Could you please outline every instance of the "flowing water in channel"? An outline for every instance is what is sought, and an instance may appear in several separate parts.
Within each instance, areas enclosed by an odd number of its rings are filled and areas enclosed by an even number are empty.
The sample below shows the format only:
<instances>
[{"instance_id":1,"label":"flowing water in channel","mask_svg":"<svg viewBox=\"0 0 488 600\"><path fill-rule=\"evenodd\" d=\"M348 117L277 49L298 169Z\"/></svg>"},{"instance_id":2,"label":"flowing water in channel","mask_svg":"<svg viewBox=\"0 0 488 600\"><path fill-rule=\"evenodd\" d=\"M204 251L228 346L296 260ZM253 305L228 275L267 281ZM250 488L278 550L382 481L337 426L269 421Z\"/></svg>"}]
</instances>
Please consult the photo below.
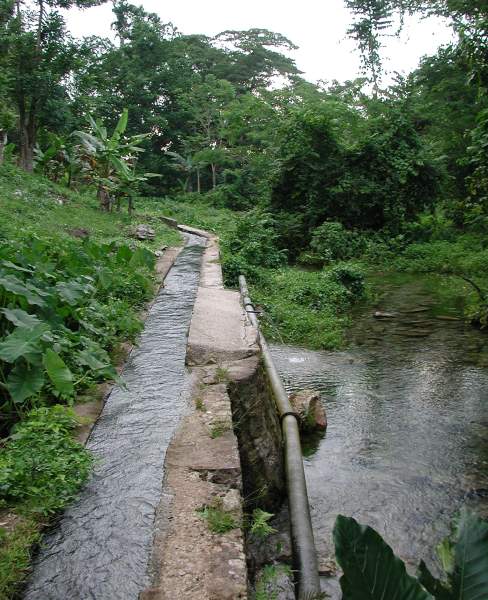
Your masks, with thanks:
<instances>
[{"instance_id":1,"label":"flowing water in channel","mask_svg":"<svg viewBox=\"0 0 488 600\"><path fill-rule=\"evenodd\" d=\"M185 393L186 376L185 367L186 340L197 289L204 238L189 235L187 244L178 257L149 313L138 347L133 350L122 375L127 388L115 387L107 400L100 418L91 435L87 446L94 454L96 461L94 472L77 502L66 511L57 526L45 537L24 597L28 600L137 600L140 591L149 584L147 570L153 537L154 514L162 493L163 466L166 449L187 405Z\"/></svg>"},{"instance_id":2,"label":"flowing water in channel","mask_svg":"<svg viewBox=\"0 0 488 600\"><path fill-rule=\"evenodd\" d=\"M317 548L320 558L333 557L332 527L337 514L341 513L376 528L412 569L422 557L434 567L434 546L447 535L452 517L465 503L486 515L488 511L488 335L459 320L463 300L446 295L446 281L440 277L395 276L384 279L378 284L383 293L374 307L363 308L355 316L348 349L340 352L318 352L283 346L273 346L273 356L289 391L310 388L320 391L327 410L328 424L326 435L304 446L306 475ZM391 318L373 318L375 310L391 313ZM326 587L330 591L337 590L337 582L329 582Z\"/></svg>"}]
</instances>

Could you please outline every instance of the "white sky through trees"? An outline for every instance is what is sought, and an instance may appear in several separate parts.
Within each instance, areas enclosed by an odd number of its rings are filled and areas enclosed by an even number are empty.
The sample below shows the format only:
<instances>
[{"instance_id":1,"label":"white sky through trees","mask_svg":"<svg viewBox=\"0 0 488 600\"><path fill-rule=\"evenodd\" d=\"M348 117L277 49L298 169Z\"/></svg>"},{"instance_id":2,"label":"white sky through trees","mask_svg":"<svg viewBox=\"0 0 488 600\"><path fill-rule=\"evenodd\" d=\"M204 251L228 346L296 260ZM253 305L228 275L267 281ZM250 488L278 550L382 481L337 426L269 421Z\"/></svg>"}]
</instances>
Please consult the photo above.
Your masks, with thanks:
<instances>
[{"instance_id":1,"label":"white sky through trees","mask_svg":"<svg viewBox=\"0 0 488 600\"><path fill-rule=\"evenodd\" d=\"M347 38L346 31L352 19L342 0L249 0L242 2L223 0L173 0L169 2L158 0L133 0L133 4L142 4L146 11L158 13L163 22L171 22L184 34L204 34L212 36L226 29L243 30L253 28L262 28L282 33L300 48L290 54L309 81L336 79L342 81L360 76L360 60L354 42ZM433 18L422 20L418 18L409 18L400 39L392 38L386 40L383 52L386 70L391 73L397 71L406 74L415 68L423 55L433 54L440 45L447 43L452 39L451 29L441 20ZM75 9L66 12L68 29L76 36L93 35L114 37L109 27L113 17L110 3L83 11ZM387 75L384 80L387 84L390 79Z\"/></svg>"}]
</instances>

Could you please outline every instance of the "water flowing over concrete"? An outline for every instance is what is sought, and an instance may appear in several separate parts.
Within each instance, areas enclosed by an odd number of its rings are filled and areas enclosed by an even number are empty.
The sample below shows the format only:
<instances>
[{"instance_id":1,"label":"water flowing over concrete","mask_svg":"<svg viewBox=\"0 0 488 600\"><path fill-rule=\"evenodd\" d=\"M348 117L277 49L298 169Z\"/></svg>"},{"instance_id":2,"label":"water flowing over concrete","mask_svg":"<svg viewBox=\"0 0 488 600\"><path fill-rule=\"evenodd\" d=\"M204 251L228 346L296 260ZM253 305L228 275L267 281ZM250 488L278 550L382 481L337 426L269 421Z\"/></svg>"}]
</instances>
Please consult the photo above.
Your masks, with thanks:
<instances>
[{"instance_id":1,"label":"water flowing over concrete","mask_svg":"<svg viewBox=\"0 0 488 600\"><path fill-rule=\"evenodd\" d=\"M187 405L185 394L186 373L184 364L188 329L197 290L204 238L189 235L186 247L178 257L149 313L138 347L133 350L122 375L127 388L115 387L107 400L100 418L91 435L87 445L97 459L94 473L78 499L65 513L59 523L44 539L25 594L25 600L136 600L139 594L149 583L147 569L153 539L154 515L162 494L163 466L167 447Z\"/></svg>"},{"instance_id":2,"label":"water flowing over concrete","mask_svg":"<svg viewBox=\"0 0 488 600\"><path fill-rule=\"evenodd\" d=\"M406 277L401 281L381 283L383 294L377 306L357 315L351 335L352 346L343 352L318 352L283 346L273 347L273 356L289 390L312 388L320 391L327 411L329 425L325 436L316 438L306 449L305 467L317 550L322 559L334 556L332 528L338 512L376 528L413 570L422 557L435 570L435 546L448 534L453 516L465 504L488 515L488 423L487 418L488 368L488 336L458 319L459 307L441 298L443 279L424 277ZM392 313L393 318L381 319L373 317L376 309ZM340 594L327 587L334 599Z\"/></svg>"}]
</instances>

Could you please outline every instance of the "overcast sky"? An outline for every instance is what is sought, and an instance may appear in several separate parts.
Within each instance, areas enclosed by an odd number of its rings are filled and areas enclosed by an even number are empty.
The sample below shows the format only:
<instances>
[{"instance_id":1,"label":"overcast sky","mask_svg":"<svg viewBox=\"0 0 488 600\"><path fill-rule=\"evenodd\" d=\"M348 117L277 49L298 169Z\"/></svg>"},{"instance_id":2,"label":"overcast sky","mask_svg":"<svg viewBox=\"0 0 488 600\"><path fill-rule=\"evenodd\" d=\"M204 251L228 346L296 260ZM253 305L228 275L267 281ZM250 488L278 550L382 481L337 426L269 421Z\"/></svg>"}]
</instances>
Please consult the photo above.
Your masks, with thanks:
<instances>
[{"instance_id":1,"label":"overcast sky","mask_svg":"<svg viewBox=\"0 0 488 600\"><path fill-rule=\"evenodd\" d=\"M278 32L286 36L300 48L291 54L307 79L311 81L336 79L342 81L359 76L359 58L353 42L347 38L346 31L352 19L342 0L250 0L238 3L227 0L180 0L169 2L158 0L133 0L133 4L142 4L147 11L158 13L164 22L172 22L182 33L189 34L201 33L211 36L227 29L243 30L253 28L263 28ZM433 54L440 45L448 42L451 38L451 31L441 20L432 18L427 20L409 19L400 40L389 39L383 53L387 70L407 73L414 69L423 55ZM111 2L101 6L82 11L74 9L67 12L68 29L76 36L90 35L111 36L110 27L112 21Z\"/></svg>"}]
</instances>

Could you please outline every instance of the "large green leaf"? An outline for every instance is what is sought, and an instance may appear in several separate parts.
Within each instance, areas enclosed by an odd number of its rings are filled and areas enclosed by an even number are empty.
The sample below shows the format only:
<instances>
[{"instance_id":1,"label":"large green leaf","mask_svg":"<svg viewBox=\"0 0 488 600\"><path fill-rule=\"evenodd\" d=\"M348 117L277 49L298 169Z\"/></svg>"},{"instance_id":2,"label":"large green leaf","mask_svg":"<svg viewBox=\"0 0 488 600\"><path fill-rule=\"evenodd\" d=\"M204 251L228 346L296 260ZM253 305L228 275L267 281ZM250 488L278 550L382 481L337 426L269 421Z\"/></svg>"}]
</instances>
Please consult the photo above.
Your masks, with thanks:
<instances>
[{"instance_id":1,"label":"large green leaf","mask_svg":"<svg viewBox=\"0 0 488 600\"><path fill-rule=\"evenodd\" d=\"M471 512L464 510L461 514L459 522L455 551L455 558L454 571L451 578L453 591L452 600L488 600L488 523L483 521Z\"/></svg>"},{"instance_id":2,"label":"large green leaf","mask_svg":"<svg viewBox=\"0 0 488 600\"><path fill-rule=\"evenodd\" d=\"M56 284L56 288L61 298L71 306L76 306L83 297L85 296L86 292L91 290L91 286L85 285L78 282L74 280L66 282L59 282Z\"/></svg>"},{"instance_id":3,"label":"large green leaf","mask_svg":"<svg viewBox=\"0 0 488 600\"><path fill-rule=\"evenodd\" d=\"M421 561L419 566L417 575L420 582L425 588L429 592L433 595L436 600L452 600L452 593L450 588L443 582L437 579L432 575L424 561Z\"/></svg>"},{"instance_id":4,"label":"large green leaf","mask_svg":"<svg viewBox=\"0 0 488 600\"><path fill-rule=\"evenodd\" d=\"M155 255L144 247L138 247L134 252L129 262L130 266L136 268L141 266L146 267L150 269L154 267L155 261Z\"/></svg>"},{"instance_id":5,"label":"large green leaf","mask_svg":"<svg viewBox=\"0 0 488 600\"><path fill-rule=\"evenodd\" d=\"M361 526L354 519L338 515L334 529L334 539L336 551L336 557L344 573L340 581L344 600L433 600L433 596L429 595L416 579L407 574L405 564L395 555L390 547L375 530L367 526Z\"/></svg>"},{"instance_id":6,"label":"large green leaf","mask_svg":"<svg viewBox=\"0 0 488 600\"><path fill-rule=\"evenodd\" d=\"M6 319L12 323L17 327L23 327L32 328L41 323L41 321L34 315L32 315L21 309L2 309L1 312L5 315Z\"/></svg>"},{"instance_id":7,"label":"large green leaf","mask_svg":"<svg viewBox=\"0 0 488 600\"><path fill-rule=\"evenodd\" d=\"M6 386L12 398L15 403L21 403L25 400L36 395L42 389L44 382L44 374L42 368L35 366L29 366L18 362L9 374L7 381Z\"/></svg>"},{"instance_id":8,"label":"large green leaf","mask_svg":"<svg viewBox=\"0 0 488 600\"><path fill-rule=\"evenodd\" d=\"M117 124L112 137L112 140L118 140L125 131L127 127L128 121L128 109L125 107L122 113Z\"/></svg>"},{"instance_id":9,"label":"large green leaf","mask_svg":"<svg viewBox=\"0 0 488 600\"><path fill-rule=\"evenodd\" d=\"M65 396L69 396L73 394L74 390L73 381L73 376L70 370L60 356L54 351L52 349L48 349L44 355L43 359L43 363L49 377L56 390L61 394Z\"/></svg>"},{"instance_id":10,"label":"large green leaf","mask_svg":"<svg viewBox=\"0 0 488 600\"><path fill-rule=\"evenodd\" d=\"M41 307L45 306L45 303L40 296L45 294L40 290L31 285L25 285L20 279L13 275L7 275L0 278L0 286L6 290L16 295L24 297L30 305L36 305Z\"/></svg>"},{"instance_id":11,"label":"large green leaf","mask_svg":"<svg viewBox=\"0 0 488 600\"><path fill-rule=\"evenodd\" d=\"M26 357L31 354L41 352L41 347L39 342L44 335L50 330L48 326L42 322L31 329L24 327L18 327L0 343L0 360L11 363L15 362L19 357Z\"/></svg>"}]
</instances>

